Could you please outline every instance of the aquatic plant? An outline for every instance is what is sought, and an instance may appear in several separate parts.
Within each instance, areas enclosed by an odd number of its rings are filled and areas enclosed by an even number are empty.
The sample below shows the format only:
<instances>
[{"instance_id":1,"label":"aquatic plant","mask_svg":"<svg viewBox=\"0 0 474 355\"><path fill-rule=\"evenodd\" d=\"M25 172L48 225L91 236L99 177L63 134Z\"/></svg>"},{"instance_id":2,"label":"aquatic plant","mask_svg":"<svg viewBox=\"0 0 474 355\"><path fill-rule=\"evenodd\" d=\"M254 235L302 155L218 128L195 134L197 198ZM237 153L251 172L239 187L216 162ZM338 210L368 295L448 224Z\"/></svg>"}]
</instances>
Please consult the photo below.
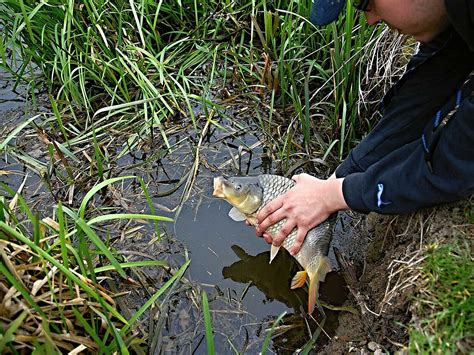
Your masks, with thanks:
<instances>
[{"instance_id":1,"label":"aquatic plant","mask_svg":"<svg viewBox=\"0 0 474 355\"><path fill-rule=\"evenodd\" d=\"M336 157L341 158L365 129L365 121L360 116L358 105L364 67L364 56L373 45L381 29L368 27L348 3L345 15L340 21L325 28L317 28L308 22L311 2L277 1L271 4L265 1L197 2L189 0L167 2L86 0L79 4L71 0L40 2L29 0L5 0L0 5L0 24L3 28L0 49L2 62L18 80L27 82L36 89L45 84L56 117L55 132L62 141L70 144L92 139L92 132L100 139L111 131L128 133L125 153L135 147L142 138L153 134L153 128L159 129L165 146L169 146L165 131L168 121L185 117L191 120L196 128L195 106L219 108L222 102L229 104L238 98L256 106L264 105L266 113L261 120L263 130L273 133L276 126L282 127L274 139L270 138L268 144L276 149L278 158L287 157L298 148L297 141L293 142L295 132L303 135L305 152L315 151L313 144L327 156L338 145ZM216 97L218 88L234 88L224 94L224 99ZM7 57L11 57L11 65L7 65Z\"/></svg>"}]
</instances>

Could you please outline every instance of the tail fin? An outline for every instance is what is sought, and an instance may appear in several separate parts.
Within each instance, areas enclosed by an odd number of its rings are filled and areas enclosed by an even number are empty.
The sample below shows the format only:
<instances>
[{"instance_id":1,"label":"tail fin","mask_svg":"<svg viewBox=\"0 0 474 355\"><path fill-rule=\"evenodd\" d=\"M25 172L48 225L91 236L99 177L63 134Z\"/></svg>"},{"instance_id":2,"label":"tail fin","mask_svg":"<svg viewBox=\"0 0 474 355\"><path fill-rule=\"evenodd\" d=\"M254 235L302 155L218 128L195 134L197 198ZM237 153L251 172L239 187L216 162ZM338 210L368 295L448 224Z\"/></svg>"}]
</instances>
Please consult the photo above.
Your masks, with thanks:
<instances>
[{"instance_id":1,"label":"tail fin","mask_svg":"<svg viewBox=\"0 0 474 355\"><path fill-rule=\"evenodd\" d=\"M327 273L331 271L331 264L329 258L325 256L320 256L307 270L310 281L309 289L308 294L308 314L312 314L315 306L317 306L321 310L321 306L319 300L319 283L324 281Z\"/></svg>"}]
</instances>

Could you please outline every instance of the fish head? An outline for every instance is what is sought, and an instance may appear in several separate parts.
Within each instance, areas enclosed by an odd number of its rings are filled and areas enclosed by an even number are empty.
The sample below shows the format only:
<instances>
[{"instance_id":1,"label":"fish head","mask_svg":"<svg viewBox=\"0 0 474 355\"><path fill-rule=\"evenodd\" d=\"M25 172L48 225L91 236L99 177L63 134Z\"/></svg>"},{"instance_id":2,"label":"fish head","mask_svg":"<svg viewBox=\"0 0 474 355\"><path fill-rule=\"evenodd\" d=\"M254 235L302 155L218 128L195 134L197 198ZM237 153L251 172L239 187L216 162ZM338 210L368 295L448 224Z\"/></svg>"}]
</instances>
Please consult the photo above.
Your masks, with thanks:
<instances>
[{"instance_id":1,"label":"fish head","mask_svg":"<svg viewBox=\"0 0 474 355\"><path fill-rule=\"evenodd\" d=\"M235 207L241 212L247 215L254 213L261 205L263 201L263 190L260 184L257 176L249 176L247 177L233 177L226 179L223 177L218 177L214 178L214 187L213 196L225 199L227 201Z\"/></svg>"}]
</instances>

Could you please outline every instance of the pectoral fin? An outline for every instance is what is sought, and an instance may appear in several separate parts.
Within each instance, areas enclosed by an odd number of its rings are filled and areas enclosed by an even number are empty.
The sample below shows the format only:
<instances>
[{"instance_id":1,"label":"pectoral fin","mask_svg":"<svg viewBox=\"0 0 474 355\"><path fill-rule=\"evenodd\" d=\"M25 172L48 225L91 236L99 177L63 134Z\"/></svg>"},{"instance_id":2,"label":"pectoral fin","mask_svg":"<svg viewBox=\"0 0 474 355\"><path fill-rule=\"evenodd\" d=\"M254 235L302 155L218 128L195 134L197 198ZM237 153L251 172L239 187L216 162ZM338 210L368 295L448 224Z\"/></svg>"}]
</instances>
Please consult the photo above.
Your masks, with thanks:
<instances>
[{"instance_id":1,"label":"pectoral fin","mask_svg":"<svg viewBox=\"0 0 474 355\"><path fill-rule=\"evenodd\" d=\"M271 246L270 255L270 259L269 264L271 263L278 253L280 249L279 245L278 247L273 245Z\"/></svg>"},{"instance_id":2,"label":"pectoral fin","mask_svg":"<svg viewBox=\"0 0 474 355\"><path fill-rule=\"evenodd\" d=\"M246 215L241 212L235 207L234 207L230 210L229 215L234 221L243 221L246 219Z\"/></svg>"},{"instance_id":3,"label":"pectoral fin","mask_svg":"<svg viewBox=\"0 0 474 355\"><path fill-rule=\"evenodd\" d=\"M307 272L305 271L300 271L296 273L291 282L291 289L295 289L303 286L306 280L307 274Z\"/></svg>"}]
</instances>

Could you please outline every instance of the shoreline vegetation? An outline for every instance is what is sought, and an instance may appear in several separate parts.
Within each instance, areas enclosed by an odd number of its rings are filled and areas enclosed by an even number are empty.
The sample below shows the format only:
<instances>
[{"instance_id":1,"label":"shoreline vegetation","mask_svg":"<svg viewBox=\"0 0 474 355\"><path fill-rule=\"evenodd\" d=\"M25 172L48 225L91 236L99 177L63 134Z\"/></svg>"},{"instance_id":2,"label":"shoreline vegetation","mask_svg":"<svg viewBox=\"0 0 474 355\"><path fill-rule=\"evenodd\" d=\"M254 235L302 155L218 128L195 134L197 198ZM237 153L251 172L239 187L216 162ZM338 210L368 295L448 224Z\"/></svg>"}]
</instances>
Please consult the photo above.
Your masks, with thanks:
<instances>
[{"instance_id":1,"label":"shoreline vegetation","mask_svg":"<svg viewBox=\"0 0 474 355\"><path fill-rule=\"evenodd\" d=\"M178 267L163 260L130 261L113 247L122 225L149 225L158 244L163 236L163 225L173 220L159 215L144 177L121 175L116 163L138 150L146 151L148 163L179 150L182 141L175 136L184 126L195 131L191 169L178 180L177 188L152 195L182 193L175 214L190 196L201 163L200 152L208 133L215 129L234 134L220 120L234 120L229 110L249 117L258 129L262 147L277 173L290 174L300 168L325 177L377 121L377 104L389 86L403 73L404 65L417 46L411 40L393 33L383 26L369 27L349 3L340 21L320 30L308 22L311 2L276 1L272 3L252 1L188 1L105 0L61 1L4 0L0 4L0 67L16 84L27 88L31 105L47 107L47 112L35 114L0 134L0 153L15 159L37 176L54 203L39 210L33 201L23 197L24 181L16 191L0 182L0 350L9 353L53 353L69 351L76 353L147 353L160 339L146 339L141 320L155 308L168 310L169 294L187 283L185 273L192 260L186 255ZM465 248L461 244L430 249L423 266L424 291L417 311L423 318L415 321L405 347L411 351L472 351L472 287L472 244ZM139 309L131 310L120 304L120 283L137 284L139 268L160 269L162 284L152 292L146 289L147 300ZM203 332L198 345L205 340L207 352L213 354L220 345L214 343L215 329L207 293L202 290L192 298L201 311ZM282 331L283 314L268 322L262 333L261 353L268 351L273 334ZM40 160L18 139L26 130L45 145L45 155ZM135 203L141 206L129 211L117 201L125 183L137 190ZM309 353L320 331L303 346L302 353ZM468 224L474 224L472 207L464 216ZM237 353L244 352L228 339L229 347ZM462 322L452 323L458 314L463 314ZM0 166L0 176L9 173ZM448 269L451 279L443 278Z\"/></svg>"}]
</instances>

